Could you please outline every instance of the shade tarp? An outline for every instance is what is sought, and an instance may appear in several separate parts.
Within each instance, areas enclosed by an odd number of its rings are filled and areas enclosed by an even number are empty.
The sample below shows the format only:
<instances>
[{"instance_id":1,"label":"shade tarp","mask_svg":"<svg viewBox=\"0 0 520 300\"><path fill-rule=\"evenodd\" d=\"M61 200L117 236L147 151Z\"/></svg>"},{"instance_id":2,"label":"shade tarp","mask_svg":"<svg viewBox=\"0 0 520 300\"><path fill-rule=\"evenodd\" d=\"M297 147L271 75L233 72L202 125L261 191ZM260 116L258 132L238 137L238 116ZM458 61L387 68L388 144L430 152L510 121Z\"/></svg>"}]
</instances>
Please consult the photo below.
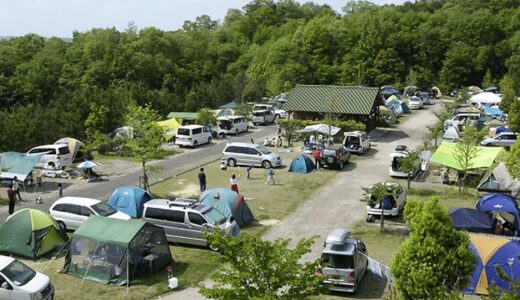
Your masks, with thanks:
<instances>
[{"instance_id":1,"label":"shade tarp","mask_svg":"<svg viewBox=\"0 0 520 300\"><path fill-rule=\"evenodd\" d=\"M29 155L21 153L15 152L5 152L0 154L0 173L0 178L7 178L12 179L16 176L20 181L24 181L28 175L33 169L40 160L42 155L37 155L33 154Z\"/></svg>"},{"instance_id":2,"label":"shade tarp","mask_svg":"<svg viewBox=\"0 0 520 300\"><path fill-rule=\"evenodd\" d=\"M456 146L457 144L455 143L443 141L437 150L432 156L431 161L443 165L452 169L463 171L463 168L460 164L455 158L455 154L457 151ZM470 162L471 166L471 169L486 168L491 167L496 158L502 150L502 148L476 146L477 150L476 158L475 156Z\"/></svg>"},{"instance_id":3,"label":"shade tarp","mask_svg":"<svg viewBox=\"0 0 520 300\"><path fill-rule=\"evenodd\" d=\"M296 157L295 157L292 161L288 172L304 174L312 172L316 168L313 162L308 156L304 155L300 155Z\"/></svg>"},{"instance_id":4,"label":"shade tarp","mask_svg":"<svg viewBox=\"0 0 520 300\"><path fill-rule=\"evenodd\" d=\"M483 192L506 193L510 194L516 198L520 197L520 181L513 179L509 173L504 163L500 162L497 167L492 170L490 169L483 177L477 188L478 191Z\"/></svg>"},{"instance_id":5,"label":"shade tarp","mask_svg":"<svg viewBox=\"0 0 520 300\"><path fill-rule=\"evenodd\" d=\"M496 107L492 107L485 105L481 108L483 108L485 114L490 116L497 117L501 116L503 114L502 110L499 109L501 108Z\"/></svg>"},{"instance_id":6,"label":"shade tarp","mask_svg":"<svg viewBox=\"0 0 520 300\"><path fill-rule=\"evenodd\" d=\"M487 295L489 287L493 284L503 290L509 290L509 281L501 278L497 272L497 268L501 269L503 272L514 279L520 278L520 263L518 259L520 252L520 244L516 241L509 240L505 238L497 236L470 234L470 248L477 260L473 273L470 278L470 283L463 291L467 294L476 294Z\"/></svg>"},{"instance_id":7,"label":"shade tarp","mask_svg":"<svg viewBox=\"0 0 520 300\"><path fill-rule=\"evenodd\" d=\"M146 191L140 188L133 186L124 186L116 189L110 197L107 202L110 206L117 210L129 215L134 218L140 218L143 212L145 203L152 199L151 195Z\"/></svg>"},{"instance_id":8,"label":"shade tarp","mask_svg":"<svg viewBox=\"0 0 520 300\"><path fill-rule=\"evenodd\" d=\"M469 232L482 233L493 233L493 222L492 215L488 212L484 212L469 208L452 208L450 211L450 216L454 223L454 227L457 229L465 230Z\"/></svg>"},{"instance_id":9,"label":"shade tarp","mask_svg":"<svg viewBox=\"0 0 520 300\"><path fill-rule=\"evenodd\" d=\"M490 92L482 92L475 95L470 98L470 103L490 104L494 104L499 103L503 100L497 94Z\"/></svg>"},{"instance_id":10,"label":"shade tarp","mask_svg":"<svg viewBox=\"0 0 520 300\"><path fill-rule=\"evenodd\" d=\"M329 125L323 124L315 124L317 125L313 125L307 126L303 129L295 131L298 133L310 133L315 132L323 134L328 135L330 129L330 134L333 136L337 134L341 129L337 127L333 126L329 127Z\"/></svg>"},{"instance_id":11,"label":"shade tarp","mask_svg":"<svg viewBox=\"0 0 520 300\"><path fill-rule=\"evenodd\" d=\"M181 124L183 120L192 121L193 121L198 117L198 113L196 112L170 112L167 117L169 119L173 118L177 119Z\"/></svg>"},{"instance_id":12,"label":"shade tarp","mask_svg":"<svg viewBox=\"0 0 520 300\"><path fill-rule=\"evenodd\" d=\"M80 236L104 242L121 245L128 245L145 224L142 220L121 220L97 216L90 216L74 233L75 236Z\"/></svg>"},{"instance_id":13,"label":"shade tarp","mask_svg":"<svg viewBox=\"0 0 520 300\"><path fill-rule=\"evenodd\" d=\"M219 107L221 109L233 109L233 110L237 109L240 105L239 103L233 101L231 102L230 102Z\"/></svg>"},{"instance_id":14,"label":"shade tarp","mask_svg":"<svg viewBox=\"0 0 520 300\"><path fill-rule=\"evenodd\" d=\"M157 122L157 123L163 130L163 137L167 140L169 140L175 136L178 128L182 126L181 125L177 120L176 118L169 118L169 119Z\"/></svg>"},{"instance_id":15,"label":"shade tarp","mask_svg":"<svg viewBox=\"0 0 520 300\"><path fill-rule=\"evenodd\" d=\"M199 197L200 202L213 207L227 217L233 216L237 223L241 227L249 224L255 219L249 207L242 196L232 190L225 188L215 188L203 191Z\"/></svg>"}]
</instances>

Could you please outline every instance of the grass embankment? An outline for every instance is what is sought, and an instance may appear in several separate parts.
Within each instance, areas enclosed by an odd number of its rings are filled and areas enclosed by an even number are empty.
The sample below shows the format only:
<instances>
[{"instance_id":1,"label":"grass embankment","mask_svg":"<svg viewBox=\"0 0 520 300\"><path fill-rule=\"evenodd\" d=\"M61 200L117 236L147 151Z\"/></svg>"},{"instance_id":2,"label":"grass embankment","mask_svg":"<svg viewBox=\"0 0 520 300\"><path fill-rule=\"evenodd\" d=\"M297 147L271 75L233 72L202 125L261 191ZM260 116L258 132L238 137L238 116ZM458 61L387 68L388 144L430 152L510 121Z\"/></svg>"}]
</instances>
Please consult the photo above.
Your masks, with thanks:
<instances>
[{"instance_id":1,"label":"grass embankment","mask_svg":"<svg viewBox=\"0 0 520 300\"><path fill-rule=\"evenodd\" d=\"M0 197L0 205L8 205L8 200L4 198Z\"/></svg>"}]
</instances>

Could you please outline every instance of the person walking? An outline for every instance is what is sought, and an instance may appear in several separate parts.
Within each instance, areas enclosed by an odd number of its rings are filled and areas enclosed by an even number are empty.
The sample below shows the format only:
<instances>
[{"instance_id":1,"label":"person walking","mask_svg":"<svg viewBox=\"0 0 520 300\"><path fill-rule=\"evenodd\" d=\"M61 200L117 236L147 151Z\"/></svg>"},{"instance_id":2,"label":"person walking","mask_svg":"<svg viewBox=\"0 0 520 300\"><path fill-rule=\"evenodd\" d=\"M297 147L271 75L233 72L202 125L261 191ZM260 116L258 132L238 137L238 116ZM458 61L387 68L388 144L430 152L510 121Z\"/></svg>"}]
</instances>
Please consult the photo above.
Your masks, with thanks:
<instances>
[{"instance_id":1,"label":"person walking","mask_svg":"<svg viewBox=\"0 0 520 300\"><path fill-rule=\"evenodd\" d=\"M251 179L250 172L252 170L253 166L252 164L250 165L246 168L246 180L249 179Z\"/></svg>"},{"instance_id":2,"label":"person walking","mask_svg":"<svg viewBox=\"0 0 520 300\"><path fill-rule=\"evenodd\" d=\"M234 191L239 194L238 185L238 180L240 176L239 174L238 178L235 174L233 174L230 179L231 190Z\"/></svg>"},{"instance_id":3,"label":"person walking","mask_svg":"<svg viewBox=\"0 0 520 300\"><path fill-rule=\"evenodd\" d=\"M267 179L265 183L265 184L272 183L270 184L275 185L274 174L274 172L272 166L270 166L267 170Z\"/></svg>"},{"instance_id":4,"label":"person walking","mask_svg":"<svg viewBox=\"0 0 520 300\"><path fill-rule=\"evenodd\" d=\"M8 201L9 209L9 215L13 214L15 206L15 192L13 189L13 185L10 185L8 189L7 190Z\"/></svg>"},{"instance_id":5,"label":"person walking","mask_svg":"<svg viewBox=\"0 0 520 300\"><path fill-rule=\"evenodd\" d=\"M14 176L12 186L13 184L13 188L15 195L16 196L17 196L19 201L23 201L20 194L20 184L18 180L17 176Z\"/></svg>"},{"instance_id":6,"label":"person walking","mask_svg":"<svg viewBox=\"0 0 520 300\"><path fill-rule=\"evenodd\" d=\"M200 192L202 192L206 190L206 174L204 172L204 168L200 168L200 172L198 174L199 183L200 187Z\"/></svg>"},{"instance_id":7,"label":"person walking","mask_svg":"<svg viewBox=\"0 0 520 300\"><path fill-rule=\"evenodd\" d=\"M317 171L320 171L321 152L317 147L314 147L313 152L312 154L314 158Z\"/></svg>"},{"instance_id":8,"label":"person walking","mask_svg":"<svg viewBox=\"0 0 520 300\"><path fill-rule=\"evenodd\" d=\"M63 188L62 183L58 183L58 194L59 198L62 198L63 196Z\"/></svg>"}]
</instances>

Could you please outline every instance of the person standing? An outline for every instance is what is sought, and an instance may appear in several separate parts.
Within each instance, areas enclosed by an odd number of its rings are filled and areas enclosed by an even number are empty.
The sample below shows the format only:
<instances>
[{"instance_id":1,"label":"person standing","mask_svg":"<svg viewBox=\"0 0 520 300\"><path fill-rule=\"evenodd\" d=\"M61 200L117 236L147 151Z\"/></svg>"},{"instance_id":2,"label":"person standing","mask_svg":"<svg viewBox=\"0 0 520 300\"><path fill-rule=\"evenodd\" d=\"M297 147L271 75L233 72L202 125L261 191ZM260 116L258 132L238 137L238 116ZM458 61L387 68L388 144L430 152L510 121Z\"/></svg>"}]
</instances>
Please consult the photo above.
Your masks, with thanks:
<instances>
[{"instance_id":1,"label":"person standing","mask_svg":"<svg viewBox=\"0 0 520 300\"><path fill-rule=\"evenodd\" d=\"M9 209L9 215L13 214L15 206L15 192L12 185L11 184L7 190L8 201Z\"/></svg>"},{"instance_id":2,"label":"person standing","mask_svg":"<svg viewBox=\"0 0 520 300\"><path fill-rule=\"evenodd\" d=\"M240 176L237 177L235 174L233 174L230 179L231 190L234 191L239 194L238 185L238 180Z\"/></svg>"},{"instance_id":3,"label":"person standing","mask_svg":"<svg viewBox=\"0 0 520 300\"><path fill-rule=\"evenodd\" d=\"M253 166L252 164L250 165L246 168L246 180L249 179L251 179L250 172L252 170Z\"/></svg>"},{"instance_id":4,"label":"person standing","mask_svg":"<svg viewBox=\"0 0 520 300\"><path fill-rule=\"evenodd\" d=\"M200 168L200 173L199 171L198 176L200 187L200 192L202 192L206 190L206 174L204 172L204 168Z\"/></svg>"},{"instance_id":5,"label":"person standing","mask_svg":"<svg viewBox=\"0 0 520 300\"><path fill-rule=\"evenodd\" d=\"M265 183L265 184L272 183L270 184L275 185L274 174L274 172L272 166L270 166L267 171L267 179Z\"/></svg>"},{"instance_id":6,"label":"person standing","mask_svg":"<svg viewBox=\"0 0 520 300\"><path fill-rule=\"evenodd\" d=\"M58 194L59 198L62 198L63 196L63 188L62 183L58 183Z\"/></svg>"},{"instance_id":7,"label":"person standing","mask_svg":"<svg viewBox=\"0 0 520 300\"><path fill-rule=\"evenodd\" d=\"M20 194L20 184L18 180L17 176L14 176L12 186L13 184L13 188L15 195L16 196L17 196L19 201L23 201Z\"/></svg>"},{"instance_id":8,"label":"person standing","mask_svg":"<svg viewBox=\"0 0 520 300\"><path fill-rule=\"evenodd\" d=\"M317 171L320 171L321 151L316 147L315 146L312 154L314 158Z\"/></svg>"}]
</instances>

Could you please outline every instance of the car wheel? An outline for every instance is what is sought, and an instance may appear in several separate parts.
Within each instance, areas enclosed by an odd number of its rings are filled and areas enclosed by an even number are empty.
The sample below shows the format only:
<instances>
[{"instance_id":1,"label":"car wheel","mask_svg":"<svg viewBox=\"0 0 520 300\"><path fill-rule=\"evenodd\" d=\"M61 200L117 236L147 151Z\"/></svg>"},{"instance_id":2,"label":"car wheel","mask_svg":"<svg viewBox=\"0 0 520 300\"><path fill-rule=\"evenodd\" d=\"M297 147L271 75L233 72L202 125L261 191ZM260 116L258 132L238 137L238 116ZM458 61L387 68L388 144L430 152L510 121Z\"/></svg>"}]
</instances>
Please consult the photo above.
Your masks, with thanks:
<instances>
[{"instance_id":1,"label":"car wheel","mask_svg":"<svg viewBox=\"0 0 520 300\"><path fill-rule=\"evenodd\" d=\"M340 161L339 168L342 169L344 168L344 162L342 161Z\"/></svg>"},{"instance_id":2,"label":"car wheel","mask_svg":"<svg viewBox=\"0 0 520 300\"><path fill-rule=\"evenodd\" d=\"M373 215L368 215L366 219L367 224L368 223L371 223L375 221L375 219Z\"/></svg>"},{"instance_id":3,"label":"car wheel","mask_svg":"<svg viewBox=\"0 0 520 300\"><path fill-rule=\"evenodd\" d=\"M194 147L197 147L198 146L198 142L196 141L194 141L193 144Z\"/></svg>"},{"instance_id":4,"label":"car wheel","mask_svg":"<svg viewBox=\"0 0 520 300\"><path fill-rule=\"evenodd\" d=\"M235 159L229 158L231 159L228 159L227 163L229 167L236 167L237 164Z\"/></svg>"},{"instance_id":5,"label":"car wheel","mask_svg":"<svg viewBox=\"0 0 520 300\"><path fill-rule=\"evenodd\" d=\"M235 135L238 135L238 129L235 129Z\"/></svg>"},{"instance_id":6,"label":"car wheel","mask_svg":"<svg viewBox=\"0 0 520 300\"><path fill-rule=\"evenodd\" d=\"M265 161L262 162L262 167L266 169L270 168L272 165L270 161L265 160Z\"/></svg>"},{"instance_id":7,"label":"car wheel","mask_svg":"<svg viewBox=\"0 0 520 300\"><path fill-rule=\"evenodd\" d=\"M49 162L48 165L49 168L54 169L55 169L55 163L53 162Z\"/></svg>"},{"instance_id":8,"label":"car wheel","mask_svg":"<svg viewBox=\"0 0 520 300\"><path fill-rule=\"evenodd\" d=\"M281 117L279 116L281 115L277 114L275 115L275 119L277 119Z\"/></svg>"},{"instance_id":9,"label":"car wheel","mask_svg":"<svg viewBox=\"0 0 520 300\"><path fill-rule=\"evenodd\" d=\"M212 139L210 136L208 139L208 144L211 143Z\"/></svg>"},{"instance_id":10,"label":"car wheel","mask_svg":"<svg viewBox=\"0 0 520 300\"><path fill-rule=\"evenodd\" d=\"M57 221L58 227L65 231L67 230L66 224L62 221Z\"/></svg>"},{"instance_id":11,"label":"car wheel","mask_svg":"<svg viewBox=\"0 0 520 300\"><path fill-rule=\"evenodd\" d=\"M245 132L248 132L249 130L249 126L247 126L245 130Z\"/></svg>"}]
</instances>

